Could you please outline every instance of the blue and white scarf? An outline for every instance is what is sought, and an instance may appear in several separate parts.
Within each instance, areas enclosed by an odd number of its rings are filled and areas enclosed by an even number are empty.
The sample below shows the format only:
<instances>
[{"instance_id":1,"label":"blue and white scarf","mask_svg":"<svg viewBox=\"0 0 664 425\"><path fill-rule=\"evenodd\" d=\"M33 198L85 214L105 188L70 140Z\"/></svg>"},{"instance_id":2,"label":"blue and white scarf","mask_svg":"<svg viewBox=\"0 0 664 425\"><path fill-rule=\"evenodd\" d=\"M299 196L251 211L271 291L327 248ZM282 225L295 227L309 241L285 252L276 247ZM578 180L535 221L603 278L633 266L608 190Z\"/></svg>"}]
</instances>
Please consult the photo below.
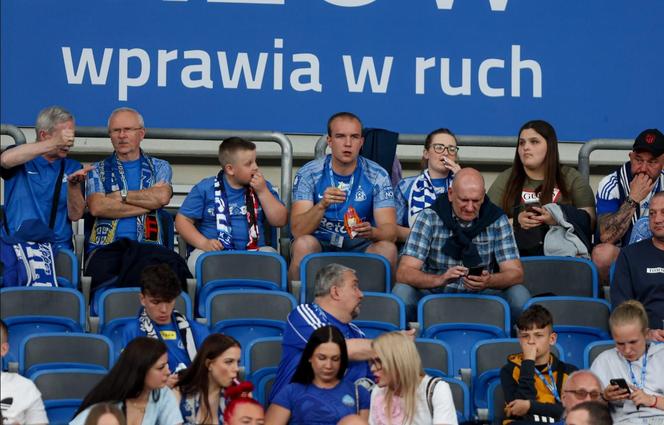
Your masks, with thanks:
<instances>
[{"instance_id":1,"label":"blue and white scarf","mask_svg":"<svg viewBox=\"0 0 664 425\"><path fill-rule=\"evenodd\" d=\"M22 282L11 282L19 284L15 286L58 287L55 265L55 253L50 242L33 242L32 241L15 243L12 247L20 270L26 271L20 274ZM10 282L5 282L6 284L10 284ZM21 263L23 267L20 267Z\"/></svg>"},{"instance_id":2,"label":"blue and white scarf","mask_svg":"<svg viewBox=\"0 0 664 425\"><path fill-rule=\"evenodd\" d=\"M222 245L224 250L235 250L232 238L232 228L230 218L229 204L226 193L224 181L223 170L218 173L214 184L216 224L218 239ZM248 241L246 247L247 250L257 250L259 238L258 217L259 213L258 208L258 200L254 190L248 186L245 191L245 196L246 212L248 231Z\"/></svg>"},{"instance_id":3,"label":"blue and white scarf","mask_svg":"<svg viewBox=\"0 0 664 425\"><path fill-rule=\"evenodd\" d=\"M193 362L197 352L194 337L189 323L186 317L174 309L172 316L172 320L176 323L180 335L179 335L190 359ZM155 330L153 322L147 314L145 308L142 308L138 318L140 331L150 338L156 339L160 339L159 334Z\"/></svg>"},{"instance_id":4,"label":"blue and white scarf","mask_svg":"<svg viewBox=\"0 0 664 425\"><path fill-rule=\"evenodd\" d=\"M117 191L124 189L129 190L123 165L115 153L97 165L98 172L106 193ZM146 214L136 216L137 240L139 242L163 244L163 233L155 210ZM115 241L119 219L110 219L97 217L90 236L90 248L92 249L109 244ZM140 190L150 188L156 183L154 166L151 158L141 150L140 155L141 166L140 185ZM147 221L151 224L146 227ZM156 225L156 232L153 231Z\"/></svg>"},{"instance_id":5,"label":"blue and white scarf","mask_svg":"<svg viewBox=\"0 0 664 425\"><path fill-rule=\"evenodd\" d=\"M437 190L433 184L428 169L425 169L416 179L411 186L407 199L408 203L408 223L409 227L412 227L418 214L424 209L430 207L434 202L439 194L447 191L447 187ZM453 178L451 171L446 180L446 184L449 185L449 181Z\"/></svg>"}]
</instances>

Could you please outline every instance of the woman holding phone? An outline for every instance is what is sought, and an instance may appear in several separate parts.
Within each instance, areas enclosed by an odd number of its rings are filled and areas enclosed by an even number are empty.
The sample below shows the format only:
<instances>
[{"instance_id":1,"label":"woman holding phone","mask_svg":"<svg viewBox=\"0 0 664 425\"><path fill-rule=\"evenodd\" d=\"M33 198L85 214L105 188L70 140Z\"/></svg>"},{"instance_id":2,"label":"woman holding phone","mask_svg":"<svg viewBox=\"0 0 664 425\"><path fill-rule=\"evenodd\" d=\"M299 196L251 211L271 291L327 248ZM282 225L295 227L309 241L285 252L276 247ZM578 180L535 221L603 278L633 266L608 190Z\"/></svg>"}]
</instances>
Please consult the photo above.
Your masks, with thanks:
<instances>
[{"instance_id":1,"label":"woman holding phone","mask_svg":"<svg viewBox=\"0 0 664 425\"><path fill-rule=\"evenodd\" d=\"M593 362L591 368L601 381L604 388L603 397L614 407L612 415L614 423L659 423L664 417L664 344L650 343L646 337L648 330L648 316L642 304L635 300L629 300L618 306L612 313L609 319L609 324L615 344L615 348L602 352Z\"/></svg>"},{"instance_id":2,"label":"woman holding phone","mask_svg":"<svg viewBox=\"0 0 664 425\"><path fill-rule=\"evenodd\" d=\"M544 237L551 226L562 224L545 205L553 203L561 206L565 221L575 225L575 233L587 247L588 252L595 216L595 200L592 190L576 169L561 165L559 160L558 141L555 130L547 121L533 120L524 124L519 131L517 146L514 158L514 165L503 172L497 177L487 193L492 202L501 207L513 221L515 237L521 256L544 255Z\"/></svg>"}]
</instances>

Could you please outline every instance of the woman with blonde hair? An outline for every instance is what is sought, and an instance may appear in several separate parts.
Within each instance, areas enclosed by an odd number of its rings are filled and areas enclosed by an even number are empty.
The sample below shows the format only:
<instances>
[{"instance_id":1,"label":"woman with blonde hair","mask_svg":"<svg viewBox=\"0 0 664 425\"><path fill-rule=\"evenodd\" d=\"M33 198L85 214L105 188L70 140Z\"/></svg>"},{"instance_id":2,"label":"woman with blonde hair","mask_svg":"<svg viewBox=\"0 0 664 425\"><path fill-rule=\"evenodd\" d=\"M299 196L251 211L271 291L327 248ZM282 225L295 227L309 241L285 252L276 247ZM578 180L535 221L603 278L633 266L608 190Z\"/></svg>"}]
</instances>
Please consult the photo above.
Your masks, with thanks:
<instances>
[{"instance_id":1,"label":"woman with blonde hair","mask_svg":"<svg viewBox=\"0 0 664 425\"><path fill-rule=\"evenodd\" d=\"M604 388L602 397L613 406L612 415L614 423L657 423L664 415L664 348L664 344L649 343L646 337L648 330L648 316L642 304L635 300L628 300L614 309L609 319L609 324L616 347L603 352L593 361L591 369L600 379Z\"/></svg>"},{"instance_id":2,"label":"woman with blonde hair","mask_svg":"<svg viewBox=\"0 0 664 425\"><path fill-rule=\"evenodd\" d=\"M376 383L371 395L371 399L369 425L428 425L457 424L457 417L450 387L445 381L426 375L423 370L420 356L412 339L399 332L392 332L381 335L373 341L372 346L377 355L369 361Z\"/></svg>"}]
</instances>

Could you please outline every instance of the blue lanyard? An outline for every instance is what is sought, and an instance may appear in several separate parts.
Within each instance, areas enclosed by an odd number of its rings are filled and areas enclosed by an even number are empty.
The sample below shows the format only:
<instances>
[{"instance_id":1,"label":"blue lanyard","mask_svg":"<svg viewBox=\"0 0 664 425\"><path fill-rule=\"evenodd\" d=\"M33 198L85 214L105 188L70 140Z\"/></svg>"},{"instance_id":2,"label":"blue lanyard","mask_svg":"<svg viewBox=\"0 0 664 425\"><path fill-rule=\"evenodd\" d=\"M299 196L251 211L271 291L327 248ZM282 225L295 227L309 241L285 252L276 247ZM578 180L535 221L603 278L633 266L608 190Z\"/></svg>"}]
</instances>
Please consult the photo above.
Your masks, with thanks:
<instances>
[{"instance_id":1,"label":"blue lanyard","mask_svg":"<svg viewBox=\"0 0 664 425\"><path fill-rule=\"evenodd\" d=\"M555 382L552 371L552 365L550 362L547 366L549 376L551 383L548 382L539 370L535 366L535 371L538 377L542 380L545 385L553 395L556 401L560 402L561 401Z\"/></svg>"},{"instance_id":2,"label":"blue lanyard","mask_svg":"<svg viewBox=\"0 0 664 425\"><path fill-rule=\"evenodd\" d=\"M646 377L647 359L648 346L646 346L646 349L643 355L641 375L641 385L638 384L635 376L632 369L632 363L625 359L627 363L631 381L637 388L642 389L644 388L645 384Z\"/></svg>"},{"instance_id":3,"label":"blue lanyard","mask_svg":"<svg viewBox=\"0 0 664 425\"><path fill-rule=\"evenodd\" d=\"M339 210L341 210L345 213L351 201L354 197L359 185L361 172L362 171L360 159L358 156L356 167L348 184L349 189L346 193L346 198L343 205L335 204L335 216L338 220L342 220L339 216ZM327 168L331 185L338 188L338 184L335 182L334 173L331 164L331 155L325 159L324 168Z\"/></svg>"}]
</instances>

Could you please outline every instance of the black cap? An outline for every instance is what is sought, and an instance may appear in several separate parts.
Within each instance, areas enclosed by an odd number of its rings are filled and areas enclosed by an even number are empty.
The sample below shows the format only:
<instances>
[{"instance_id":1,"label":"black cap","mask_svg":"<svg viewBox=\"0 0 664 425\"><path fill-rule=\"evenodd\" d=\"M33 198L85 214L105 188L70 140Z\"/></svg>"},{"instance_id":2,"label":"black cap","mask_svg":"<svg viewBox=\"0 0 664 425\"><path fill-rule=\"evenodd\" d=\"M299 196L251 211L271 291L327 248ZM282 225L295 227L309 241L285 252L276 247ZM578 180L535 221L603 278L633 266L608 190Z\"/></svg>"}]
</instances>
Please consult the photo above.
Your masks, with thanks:
<instances>
[{"instance_id":1,"label":"black cap","mask_svg":"<svg viewBox=\"0 0 664 425\"><path fill-rule=\"evenodd\" d=\"M657 129L647 129L640 133L635 140L633 147L633 151L646 151L652 153L656 158L664 153L664 134Z\"/></svg>"}]
</instances>

